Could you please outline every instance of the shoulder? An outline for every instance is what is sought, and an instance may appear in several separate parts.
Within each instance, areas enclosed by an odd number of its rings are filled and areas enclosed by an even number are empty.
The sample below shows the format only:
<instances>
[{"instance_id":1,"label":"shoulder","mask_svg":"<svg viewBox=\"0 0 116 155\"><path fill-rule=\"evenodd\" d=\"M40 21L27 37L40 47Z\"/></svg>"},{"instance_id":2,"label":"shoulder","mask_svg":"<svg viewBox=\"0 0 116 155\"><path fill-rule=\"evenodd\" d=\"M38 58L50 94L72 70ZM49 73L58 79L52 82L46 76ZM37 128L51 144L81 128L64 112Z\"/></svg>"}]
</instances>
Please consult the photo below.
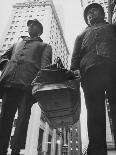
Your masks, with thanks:
<instances>
[{"instance_id":1,"label":"shoulder","mask_svg":"<svg viewBox=\"0 0 116 155\"><path fill-rule=\"evenodd\" d=\"M29 37L27 36L20 36L16 42L16 44L20 43L24 41L28 40Z\"/></svg>"},{"instance_id":2,"label":"shoulder","mask_svg":"<svg viewBox=\"0 0 116 155\"><path fill-rule=\"evenodd\" d=\"M89 27L87 27L77 36L77 40L78 39L84 38L83 37L87 31L88 31L92 28L88 26Z\"/></svg>"},{"instance_id":3,"label":"shoulder","mask_svg":"<svg viewBox=\"0 0 116 155\"><path fill-rule=\"evenodd\" d=\"M52 48L53 47L49 44L45 42L42 43L44 47L48 48Z\"/></svg>"},{"instance_id":4,"label":"shoulder","mask_svg":"<svg viewBox=\"0 0 116 155\"><path fill-rule=\"evenodd\" d=\"M88 30L88 28L85 29L85 30L78 35L77 36L75 40L75 43L77 43L81 41L82 41L83 38L85 34Z\"/></svg>"},{"instance_id":5,"label":"shoulder","mask_svg":"<svg viewBox=\"0 0 116 155\"><path fill-rule=\"evenodd\" d=\"M28 36L21 36L19 37L23 39L28 38Z\"/></svg>"},{"instance_id":6,"label":"shoulder","mask_svg":"<svg viewBox=\"0 0 116 155\"><path fill-rule=\"evenodd\" d=\"M30 38L27 36L20 36L19 39L26 40Z\"/></svg>"}]
</instances>

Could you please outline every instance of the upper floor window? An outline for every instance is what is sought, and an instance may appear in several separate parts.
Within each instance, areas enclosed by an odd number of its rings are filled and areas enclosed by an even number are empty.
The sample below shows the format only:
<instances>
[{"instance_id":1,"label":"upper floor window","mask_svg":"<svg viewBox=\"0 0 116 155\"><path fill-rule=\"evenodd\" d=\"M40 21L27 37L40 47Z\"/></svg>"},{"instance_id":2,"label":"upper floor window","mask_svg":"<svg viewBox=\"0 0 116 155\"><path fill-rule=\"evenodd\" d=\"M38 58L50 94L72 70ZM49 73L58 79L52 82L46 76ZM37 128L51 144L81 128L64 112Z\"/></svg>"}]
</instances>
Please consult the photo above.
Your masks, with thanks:
<instances>
[{"instance_id":1,"label":"upper floor window","mask_svg":"<svg viewBox=\"0 0 116 155\"><path fill-rule=\"evenodd\" d=\"M7 35L10 35L11 33L12 32L8 32Z\"/></svg>"},{"instance_id":2,"label":"upper floor window","mask_svg":"<svg viewBox=\"0 0 116 155\"><path fill-rule=\"evenodd\" d=\"M15 32L13 32L12 35L15 35Z\"/></svg>"},{"instance_id":3,"label":"upper floor window","mask_svg":"<svg viewBox=\"0 0 116 155\"><path fill-rule=\"evenodd\" d=\"M12 41L14 39L12 38L9 40Z\"/></svg>"},{"instance_id":4,"label":"upper floor window","mask_svg":"<svg viewBox=\"0 0 116 155\"><path fill-rule=\"evenodd\" d=\"M16 23L14 22L16 21L12 21L12 24Z\"/></svg>"},{"instance_id":5,"label":"upper floor window","mask_svg":"<svg viewBox=\"0 0 116 155\"><path fill-rule=\"evenodd\" d=\"M6 44L3 44L3 47L6 47Z\"/></svg>"},{"instance_id":6,"label":"upper floor window","mask_svg":"<svg viewBox=\"0 0 116 155\"><path fill-rule=\"evenodd\" d=\"M5 41L8 41L8 38L5 38Z\"/></svg>"}]
</instances>

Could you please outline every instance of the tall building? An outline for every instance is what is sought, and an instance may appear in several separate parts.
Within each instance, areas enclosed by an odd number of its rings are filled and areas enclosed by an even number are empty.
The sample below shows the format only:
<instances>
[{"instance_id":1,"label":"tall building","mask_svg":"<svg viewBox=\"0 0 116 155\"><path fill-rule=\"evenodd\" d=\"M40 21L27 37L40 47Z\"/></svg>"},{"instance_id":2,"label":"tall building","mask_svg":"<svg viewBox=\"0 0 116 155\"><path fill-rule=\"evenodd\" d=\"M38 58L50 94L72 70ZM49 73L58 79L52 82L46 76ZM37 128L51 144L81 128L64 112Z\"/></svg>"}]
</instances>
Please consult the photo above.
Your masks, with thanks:
<instances>
[{"instance_id":1,"label":"tall building","mask_svg":"<svg viewBox=\"0 0 116 155\"><path fill-rule=\"evenodd\" d=\"M53 61L55 60L57 56L60 56L65 67L68 68L68 57L69 53L64 37L61 25L54 6L52 1L50 0L27 0L26 2L16 3L13 7L13 9L6 29L0 42L0 48L3 52L8 48L22 36L28 35L27 28L27 20L32 19L37 19L43 24L44 30L42 37L43 40L51 45L53 49Z\"/></svg>"},{"instance_id":2,"label":"tall building","mask_svg":"<svg viewBox=\"0 0 116 155\"><path fill-rule=\"evenodd\" d=\"M19 2L14 5L13 6L11 15L2 39L0 41L0 46L1 52L0 54L2 54L15 42L21 37L19 36L28 36L27 27L27 21L30 19L38 19L43 25L43 33L41 37L43 40L51 45L53 50L53 63L57 57L58 56L60 57L62 61L65 68L68 68L68 59L69 53L65 40L60 22L52 0L19 0L17 1ZM26 145L25 149L26 150L22 150L22 154L25 151L25 155L33 155L31 154L37 155L41 149L44 154L53 155L61 155L62 153L62 139L57 130L52 128L49 123L49 120L45 117L37 103L35 103L32 108L27 135ZM72 129L76 132L72 132L77 135L79 139L79 142L81 141L80 133L80 129L78 126L78 131L75 126L76 129ZM75 144L76 142L75 148L77 152L81 151L81 143L77 144L77 139L75 139ZM11 137L13 136L13 134L15 127L17 117L16 115L16 119L15 119ZM67 147L71 149L73 148ZM10 148L9 151L10 153Z\"/></svg>"},{"instance_id":3,"label":"tall building","mask_svg":"<svg viewBox=\"0 0 116 155\"><path fill-rule=\"evenodd\" d=\"M115 4L112 17L112 23L116 24L116 0L115 0Z\"/></svg>"},{"instance_id":4,"label":"tall building","mask_svg":"<svg viewBox=\"0 0 116 155\"><path fill-rule=\"evenodd\" d=\"M81 155L82 153L81 135L80 128L80 121L79 121L73 125L69 130L69 141L68 142L69 146L68 144L69 147L68 152L69 150L69 155Z\"/></svg>"},{"instance_id":5,"label":"tall building","mask_svg":"<svg viewBox=\"0 0 116 155\"><path fill-rule=\"evenodd\" d=\"M82 149L81 138L80 125L80 121L78 121L78 122L71 126L65 126L61 128L58 128L59 132L60 132L59 136L61 140L60 139L62 147L61 151L62 149L62 154L60 155L82 155Z\"/></svg>"},{"instance_id":6,"label":"tall building","mask_svg":"<svg viewBox=\"0 0 116 155\"><path fill-rule=\"evenodd\" d=\"M113 149L114 147L114 143L113 132L112 127L113 129L112 124L112 123L110 115L110 110L109 105L110 104L106 103L106 137L108 149ZM96 3L101 4L104 9L105 13L105 17L106 21L109 21L109 12L108 8L109 4L112 0L81 0L81 4L84 10L89 4L94 3ZM106 101L107 103L107 100Z\"/></svg>"}]
</instances>

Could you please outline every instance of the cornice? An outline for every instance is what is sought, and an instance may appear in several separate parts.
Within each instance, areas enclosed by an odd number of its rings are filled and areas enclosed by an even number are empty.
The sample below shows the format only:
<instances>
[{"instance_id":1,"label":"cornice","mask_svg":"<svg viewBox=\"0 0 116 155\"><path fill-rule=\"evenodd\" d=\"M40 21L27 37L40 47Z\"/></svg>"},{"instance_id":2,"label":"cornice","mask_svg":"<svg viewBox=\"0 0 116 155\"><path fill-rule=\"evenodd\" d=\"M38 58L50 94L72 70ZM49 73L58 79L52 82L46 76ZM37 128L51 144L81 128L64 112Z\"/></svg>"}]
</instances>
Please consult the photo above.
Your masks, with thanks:
<instances>
[{"instance_id":1,"label":"cornice","mask_svg":"<svg viewBox=\"0 0 116 155\"><path fill-rule=\"evenodd\" d=\"M29 7L34 6L41 6L50 5L51 4L51 0L45 0L47 1L42 1L34 2L30 2L16 3L14 6L13 4L14 9L16 7L27 7L31 6Z\"/></svg>"},{"instance_id":2,"label":"cornice","mask_svg":"<svg viewBox=\"0 0 116 155\"><path fill-rule=\"evenodd\" d=\"M22 7L28 7L41 6L46 6L51 4L47 3L43 3L43 5L41 2L41 4L38 2L30 2L26 3L15 3L17 4L13 5L13 8Z\"/></svg>"}]
</instances>

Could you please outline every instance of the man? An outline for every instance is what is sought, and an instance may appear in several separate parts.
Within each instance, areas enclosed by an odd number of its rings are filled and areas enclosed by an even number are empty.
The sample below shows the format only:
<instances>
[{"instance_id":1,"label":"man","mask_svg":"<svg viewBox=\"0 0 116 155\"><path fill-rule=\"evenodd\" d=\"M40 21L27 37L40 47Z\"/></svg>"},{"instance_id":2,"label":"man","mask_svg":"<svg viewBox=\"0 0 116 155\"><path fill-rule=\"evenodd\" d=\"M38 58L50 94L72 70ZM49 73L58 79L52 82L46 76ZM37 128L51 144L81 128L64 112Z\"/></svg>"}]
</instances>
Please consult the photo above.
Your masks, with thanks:
<instances>
[{"instance_id":1,"label":"man","mask_svg":"<svg viewBox=\"0 0 116 155\"><path fill-rule=\"evenodd\" d=\"M114 129L114 133L115 145L116 143L116 26L114 25L109 24L104 21L105 14L103 9L102 6L96 3L91 4L85 8L84 15L85 22L86 22L88 26L82 34L78 36L75 42L74 49L71 62L71 70L76 71L76 70L80 70L81 78L81 82L84 92L87 110L87 119L88 131L89 143L87 153L87 155L107 155L106 138L106 124L105 103L105 99L107 98L110 106L112 121Z\"/></svg>"},{"instance_id":2,"label":"man","mask_svg":"<svg viewBox=\"0 0 116 155\"><path fill-rule=\"evenodd\" d=\"M0 68L2 69L3 68L2 74L0 78L0 86L2 90L2 95L1 93L2 99L2 105L0 121L0 155L6 155L11 133L12 126L15 114L18 107L18 118L16 122L16 127L13 138L11 139L11 143L12 155L19 155L20 151L20 149L24 148L25 144L29 118L30 118L31 108L34 102L34 100L32 94L32 90L31 83L36 76L39 70L52 63L52 49L50 45L43 42L40 36L43 32L43 27L41 23L36 19L32 20L29 20L27 23L29 36L31 37L21 37L6 53L1 56L1 64ZM5 64L4 62L5 59Z\"/></svg>"}]
</instances>

